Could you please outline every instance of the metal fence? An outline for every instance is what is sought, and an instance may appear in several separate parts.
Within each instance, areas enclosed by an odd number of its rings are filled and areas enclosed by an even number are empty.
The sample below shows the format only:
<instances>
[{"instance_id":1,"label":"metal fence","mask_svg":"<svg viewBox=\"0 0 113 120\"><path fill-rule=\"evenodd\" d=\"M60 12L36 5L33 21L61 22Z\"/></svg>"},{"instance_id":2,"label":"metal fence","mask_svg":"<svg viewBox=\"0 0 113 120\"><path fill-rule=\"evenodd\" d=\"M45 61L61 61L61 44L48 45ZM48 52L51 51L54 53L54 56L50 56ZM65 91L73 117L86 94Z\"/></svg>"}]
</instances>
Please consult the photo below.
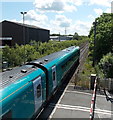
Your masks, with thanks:
<instances>
[{"instance_id":1,"label":"metal fence","mask_svg":"<svg viewBox=\"0 0 113 120\"><path fill-rule=\"evenodd\" d=\"M107 78L103 79L99 79L99 86L103 88L105 88L109 91L113 91L113 78Z\"/></svg>"}]
</instances>

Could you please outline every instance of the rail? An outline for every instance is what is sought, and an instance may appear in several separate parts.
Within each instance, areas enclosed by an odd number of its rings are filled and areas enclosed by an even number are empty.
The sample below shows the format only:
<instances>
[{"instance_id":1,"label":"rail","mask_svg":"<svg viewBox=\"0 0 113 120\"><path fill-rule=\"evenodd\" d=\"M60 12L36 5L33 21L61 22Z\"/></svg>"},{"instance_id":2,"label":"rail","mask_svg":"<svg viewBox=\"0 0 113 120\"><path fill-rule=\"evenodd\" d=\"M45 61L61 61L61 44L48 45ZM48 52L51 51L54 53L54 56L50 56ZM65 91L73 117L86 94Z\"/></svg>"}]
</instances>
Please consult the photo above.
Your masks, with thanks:
<instances>
[{"instance_id":1,"label":"rail","mask_svg":"<svg viewBox=\"0 0 113 120\"><path fill-rule=\"evenodd\" d=\"M88 54L89 43L88 42L86 43L81 46L80 47L80 58L79 63L80 63L77 68L71 79L72 83L76 84L75 85L74 88L76 88L78 81L78 75L82 70L83 67L82 67L86 58L87 58ZM84 58L84 56L85 56L85 57Z\"/></svg>"}]
</instances>

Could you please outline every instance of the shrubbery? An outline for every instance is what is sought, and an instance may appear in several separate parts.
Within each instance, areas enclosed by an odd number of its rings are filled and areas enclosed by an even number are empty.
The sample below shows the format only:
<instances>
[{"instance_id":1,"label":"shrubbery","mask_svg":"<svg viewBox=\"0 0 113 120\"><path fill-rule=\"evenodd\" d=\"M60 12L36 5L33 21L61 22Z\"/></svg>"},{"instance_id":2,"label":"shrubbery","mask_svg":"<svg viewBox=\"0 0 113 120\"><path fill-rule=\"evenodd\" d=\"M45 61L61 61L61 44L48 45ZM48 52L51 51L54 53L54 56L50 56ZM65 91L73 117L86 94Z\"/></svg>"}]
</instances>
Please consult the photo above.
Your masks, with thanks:
<instances>
[{"instance_id":1,"label":"shrubbery","mask_svg":"<svg viewBox=\"0 0 113 120\"><path fill-rule=\"evenodd\" d=\"M3 61L7 61L10 68L11 67L18 66L23 64L25 59L25 62L28 62L42 57L58 51L66 48L72 46L80 45L80 44L85 42L87 40L81 40L79 41L73 40L69 41L64 41L60 42L56 41L49 41L47 44L46 42L44 43L39 42L31 41L30 45L28 44L24 46L24 45L19 46L19 45L14 46L16 47L12 47L6 46L0 53L2 55ZM24 51L25 49L25 53Z\"/></svg>"},{"instance_id":2,"label":"shrubbery","mask_svg":"<svg viewBox=\"0 0 113 120\"><path fill-rule=\"evenodd\" d=\"M92 43L93 45L91 46L90 47L94 50L92 51L95 58L95 61L98 63L103 56L112 51L113 41L113 21L112 17L113 19L113 14L109 13L110 14L106 13L104 13L99 17L95 19L99 21L98 22L96 26L96 35L95 44L95 48L94 46L94 28L92 27L90 31L90 36L89 34Z\"/></svg>"},{"instance_id":3,"label":"shrubbery","mask_svg":"<svg viewBox=\"0 0 113 120\"><path fill-rule=\"evenodd\" d=\"M113 54L111 53L106 54L108 55L102 56L104 57L100 60L99 67L104 74L106 78L113 78Z\"/></svg>"},{"instance_id":4,"label":"shrubbery","mask_svg":"<svg viewBox=\"0 0 113 120\"><path fill-rule=\"evenodd\" d=\"M104 13L99 17L94 20L97 20L96 29L96 37L94 42L94 27L92 27L89 34L90 40L90 46L89 50L90 50L89 54L90 60L95 62L95 67L98 75L103 77L113 77L113 72L110 71L113 71L113 54L110 53L113 53L113 18L112 20L113 16L113 13ZM95 46L94 44L95 42Z\"/></svg>"}]
</instances>

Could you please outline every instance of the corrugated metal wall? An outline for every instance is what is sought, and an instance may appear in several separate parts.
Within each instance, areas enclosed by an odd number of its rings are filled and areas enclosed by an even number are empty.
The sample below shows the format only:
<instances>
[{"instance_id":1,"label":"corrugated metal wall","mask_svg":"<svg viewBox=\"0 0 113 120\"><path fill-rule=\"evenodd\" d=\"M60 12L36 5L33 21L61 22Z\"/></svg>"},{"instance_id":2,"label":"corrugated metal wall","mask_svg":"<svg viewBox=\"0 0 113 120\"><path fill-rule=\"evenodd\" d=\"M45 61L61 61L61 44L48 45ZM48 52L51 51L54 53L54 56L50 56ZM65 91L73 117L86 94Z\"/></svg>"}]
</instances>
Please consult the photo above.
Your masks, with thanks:
<instances>
[{"instance_id":1,"label":"corrugated metal wall","mask_svg":"<svg viewBox=\"0 0 113 120\"><path fill-rule=\"evenodd\" d=\"M2 36L0 36L1 37L12 37L12 40L10 41L5 41L5 39L2 43L4 47L5 44L9 44L7 45L12 46L16 44L16 42L19 46L20 45L24 44L23 37L23 26L12 22L6 21L4 21L1 23L0 24L2 24ZM38 28L34 28L25 26L25 43L28 44L29 44L31 40L39 41L44 42L48 42L49 40L50 31L48 30Z\"/></svg>"}]
</instances>

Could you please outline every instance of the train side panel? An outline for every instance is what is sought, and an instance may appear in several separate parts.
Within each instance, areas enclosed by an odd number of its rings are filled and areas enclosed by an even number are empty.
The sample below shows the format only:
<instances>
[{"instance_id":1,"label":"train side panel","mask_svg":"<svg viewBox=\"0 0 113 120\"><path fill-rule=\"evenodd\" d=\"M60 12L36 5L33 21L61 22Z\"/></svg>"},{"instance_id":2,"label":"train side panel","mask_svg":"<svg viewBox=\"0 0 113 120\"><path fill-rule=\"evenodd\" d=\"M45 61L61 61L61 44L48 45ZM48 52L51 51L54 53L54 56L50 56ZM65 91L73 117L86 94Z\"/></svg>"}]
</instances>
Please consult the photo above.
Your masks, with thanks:
<instances>
[{"instance_id":1,"label":"train side panel","mask_svg":"<svg viewBox=\"0 0 113 120\"><path fill-rule=\"evenodd\" d=\"M73 51L68 53L68 51L64 56L60 56L62 57L56 59L45 65L45 66L48 70L48 85L49 85L48 87L49 91L48 96L51 96L56 88L61 84L61 81L69 70L73 65L74 64L76 64L74 63L80 64L76 62L80 61L79 60L79 47L78 49L74 49Z\"/></svg>"},{"instance_id":2,"label":"train side panel","mask_svg":"<svg viewBox=\"0 0 113 120\"><path fill-rule=\"evenodd\" d=\"M67 51L64 50L64 55L57 58L51 61L44 65L44 66L47 70L47 71L46 75L44 71L40 69L33 72L22 79L23 80L18 81L4 89L2 93L3 94L3 98L1 99L2 105L2 112L3 118L11 116L9 117L14 118L25 118L29 119L30 118L35 117L35 115L39 113L43 104L44 103L45 103L47 99L46 98L48 95L49 99L54 92L56 88L60 85L62 81L61 81L67 73L72 66L76 63L78 64L80 54L80 50L81 49L72 47L73 48L67 49ZM46 81L46 79L48 75L48 79ZM48 89L48 93L47 91ZM47 82L49 83L46 83ZM46 88L47 87L49 88Z\"/></svg>"},{"instance_id":3,"label":"train side panel","mask_svg":"<svg viewBox=\"0 0 113 120\"><path fill-rule=\"evenodd\" d=\"M59 60L59 59L60 58L56 59L49 63L44 66L48 69L48 96L50 97L52 94L57 85L57 77L56 64Z\"/></svg>"},{"instance_id":4,"label":"train side panel","mask_svg":"<svg viewBox=\"0 0 113 120\"><path fill-rule=\"evenodd\" d=\"M60 60L57 65L57 76L58 86L61 82L61 81L69 70L76 62L77 64L76 65L80 64L79 63L79 49L76 50L72 53Z\"/></svg>"},{"instance_id":5,"label":"train side panel","mask_svg":"<svg viewBox=\"0 0 113 120\"><path fill-rule=\"evenodd\" d=\"M31 74L29 78L33 78L32 79L26 80L26 84L24 80L24 82L23 85L21 82L21 86L18 82L16 84L15 82L15 87L18 86L19 86L18 89L14 88L13 89L13 85L8 87L8 88L12 89L9 92L9 96L7 92L7 96L2 99L2 110L3 118L6 119L9 115L12 118L28 118L28 119L32 117L35 113L37 113L38 110L46 99L46 80L44 72L41 73L44 73L37 76L36 73L34 77L34 74ZM37 100L36 102L38 102L39 99L37 98L36 97L34 93L34 83L33 81L37 80L38 76L41 76L41 87L40 85L41 90L40 91L37 87L39 86L36 86L36 90L38 97L42 98L41 99L40 101L41 101L39 106L36 105L39 105L35 103L35 99ZM3 91L3 94L5 94L5 91ZM39 71L35 72L38 73L38 72ZM7 89L6 91L8 92ZM39 95L40 93L40 96ZM36 108L37 107L39 108Z\"/></svg>"}]
</instances>

